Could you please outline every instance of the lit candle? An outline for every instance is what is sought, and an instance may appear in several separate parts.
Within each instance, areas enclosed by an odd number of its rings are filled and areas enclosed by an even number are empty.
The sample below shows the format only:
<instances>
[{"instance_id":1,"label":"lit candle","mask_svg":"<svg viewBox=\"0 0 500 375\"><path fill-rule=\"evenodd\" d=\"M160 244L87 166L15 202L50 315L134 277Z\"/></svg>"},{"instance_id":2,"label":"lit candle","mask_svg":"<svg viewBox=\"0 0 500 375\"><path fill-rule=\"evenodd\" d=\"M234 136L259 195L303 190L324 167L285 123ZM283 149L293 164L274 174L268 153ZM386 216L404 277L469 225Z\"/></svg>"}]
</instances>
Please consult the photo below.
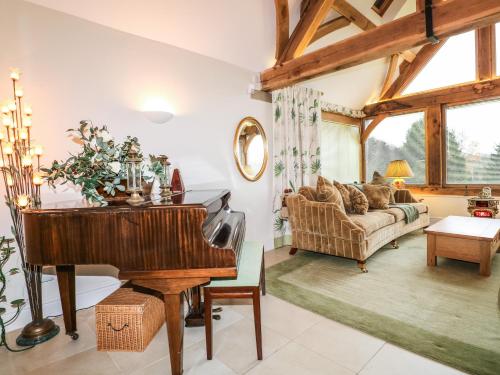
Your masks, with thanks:
<instances>
[{"instance_id":1,"label":"lit candle","mask_svg":"<svg viewBox=\"0 0 500 375\"><path fill-rule=\"evenodd\" d=\"M11 185L12 187L14 183L11 175L9 175L11 174L7 175L7 186L11 187Z\"/></svg>"},{"instance_id":2,"label":"lit candle","mask_svg":"<svg viewBox=\"0 0 500 375\"><path fill-rule=\"evenodd\" d=\"M5 126L11 126L12 124L12 119L9 117L6 116L2 118L2 124Z\"/></svg>"},{"instance_id":3,"label":"lit candle","mask_svg":"<svg viewBox=\"0 0 500 375\"><path fill-rule=\"evenodd\" d=\"M19 195L17 198L17 204L20 208L24 208L28 206L29 204L30 199L29 196L25 195Z\"/></svg>"},{"instance_id":4,"label":"lit candle","mask_svg":"<svg viewBox=\"0 0 500 375\"><path fill-rule=\"evenodd\" d=\"M28 131L25 129L21 129L19 132L19 138L22 140L27 140L28 138Z\"/></svg>"},{"instance_id":5,"label":"lit candle","mask_svg":"<svg viewBox=\"0 0 500 375\"><path fill-rule=\"evenodd\" d=\"M35 145L33 149L33 154L37 156L41 156L43 153L43 147L40 145Z\"/></svg>"},{"instance_id":6,"label":"lit candle","mask_svg":"<svg viewBox=\"0 0 500 375\"><path fill-rule=\"evenodd\" d=\"M8 105L8 107L9 111L13 112L17 110L16 109L17 107L15 102L10 102Z\"/></svg>"},{"instance_id":7,"label":"lit candle","mask_svg":"<svg viewBox=\"0 0 500 375\"><path fill-rule=\"evenodd\" d=\"M18 88L16 88L15 93L16 97L20 98L24 96L24 90L20 87Z\"/></svg>"},{"instance_id":8,"label":"lit candle","mask_svg":"<svg viewBox=\"0 0 500 375\"><path fill-rule=\"evenodd\" d=\"M2 113L5 114L9 114L10 111L8 106L3 106L2 109Z\"/></svg>"},{"instance_id":9,"label":"lit candle","mask_svg":"<svg viewBox=\"0 0 500 375\"><path fill-rule=\"evenodd\" d=\"M32 121L31 117L24 117L23 120L23 126L26 127L31 127L32 125Z\"/></svg>"},{"instance_id":10,"label":"lit candle","mask_svg":"<svg viewBox=\"0 0 500 375\"><path fill-rule=\"evenodd\" d=\"M31 155L27 154L22 157L21 163L23 167L30 167L32 164L32 159Z\"/></svg>"},{"instance_id":11,"label":"lit candle","mask_svg":"<svg viewBox=\"0 0 500 375\"><path fill-rule=\"evenodd\" d=\"M0 157L0 168L3 168L5 165L2 159Z\"/></svg>"},{"instance_id":12,"label":"lit candle","mask_svg":"<svg viewBox=\"0 0 500 375\"><path fill-rule=\"evenodd\" d=\"M3 148L5 154L8 155L12 155L13 151L13 147L12 143L6 143L4 147Z\"/></svg>"},{"instance_id":13,"label":"lit candle","mask_svg":"<svg viewBox=\"0 0 500 375\"><path fill-rule=\"evenodd\" d=\"M43 183L43 175L41 173L37 172L33 175L33 181L34 185L39 186L41 186Z\"/></svg>"},{"instance_id":14,"label":"lit candle","mask_svg":"<svg viewBox=\"0 0 500 375\"><path fill-rule=\"evenodd\" d=\"M24 113L28 116L31 116L33 112L32 113L32 109L31 106L26 105L24 109Z\"/></svg>"},{"instance_id":15,"label":"lit candle","mask_svg":"<svg viewBox=\"0 0 500 375\"><path fill-rule=\"evenodd\" d=\"M20 76L20 75L19 71L16 70L12 70L10 76L11 79L15 81L19 80Z\"/></svg>"},{"instance_id":16,"label":"lit candle","mask_svg":"<svg viewBox=\"0 0 500 375\"><path fill-rule=\"evenodd\" d=\"M2 141L5 137L3 133L3 132L0 131L0 141Z\"/></svg>"}]
</instances>

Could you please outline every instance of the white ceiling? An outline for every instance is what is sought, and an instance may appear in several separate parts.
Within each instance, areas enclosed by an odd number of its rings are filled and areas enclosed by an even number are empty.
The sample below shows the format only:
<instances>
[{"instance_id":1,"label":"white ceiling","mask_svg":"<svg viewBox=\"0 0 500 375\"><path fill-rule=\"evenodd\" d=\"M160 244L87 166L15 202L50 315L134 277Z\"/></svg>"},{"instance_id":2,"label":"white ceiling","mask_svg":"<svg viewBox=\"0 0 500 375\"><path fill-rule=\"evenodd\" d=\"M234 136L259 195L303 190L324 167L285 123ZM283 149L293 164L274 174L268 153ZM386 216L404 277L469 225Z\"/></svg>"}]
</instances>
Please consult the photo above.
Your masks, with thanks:
<instances>
[{"instance_id":1,"label":"white ceiling","mask_svg":"<svg viewBox=\"0 0 500 375\"><path fill-rule=\"evenodd\" d=\"M29 0L27 1L91 21L118 30L185 49L248 69L258 73L274 64L275 42L275 18L274 1L267 0L112 0ZM382 59L368 64L363 79L356 80L356 94L344 96L336 103L357 108L362 107L372 94L382 83L384 77L386 61ZM374 0L349 0L352 5L372 20L377 25L414 11L415 0L396 0L382 20L371 8ZM312 85L321 87L327 95L330 88L338 93L339 88L352 81L355 75L360 74L360 70L355 68L316 79ZM360 32L353 24L323 38L310 46L306 52L317 49ZM289 0L291 27L291 32L298 21L301 0ZM336 17L332 11L328 18ZM339 95L333 95L336 100Z\"/></svg>"}]
</instances>

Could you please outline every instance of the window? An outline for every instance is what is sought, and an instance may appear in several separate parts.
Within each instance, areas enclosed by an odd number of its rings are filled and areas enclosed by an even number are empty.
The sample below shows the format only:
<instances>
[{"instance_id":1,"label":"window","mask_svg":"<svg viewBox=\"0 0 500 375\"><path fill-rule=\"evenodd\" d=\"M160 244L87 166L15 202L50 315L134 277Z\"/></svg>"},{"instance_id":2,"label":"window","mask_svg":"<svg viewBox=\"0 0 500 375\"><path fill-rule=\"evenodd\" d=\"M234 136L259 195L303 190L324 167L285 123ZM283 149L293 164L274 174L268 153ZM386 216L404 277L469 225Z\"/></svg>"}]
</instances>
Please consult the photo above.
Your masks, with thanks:
<instances>
[{"instance_id":1,"label":"window","mask_svg":"<svg viewBox=\"0 0 500 375\"><path fill-rule=\"evenodd\" d=\"M447 108L446 113L446 183L451 184L500 184L500 127L498 123L500 116L500 100L483 102Z\"/></svg>"},{"instance_id":2,"label":"window","mask_svg":"<svg viewBox=\"0 0 500 375\"><path fill-rule=\"evenodd\" d=\"M407 114L389 117L383 120L372 132L366 142L365 147L366 173L366 180L370 181L375 170L384 175L387 167L390 161L401 159L406 160L409 164L414 174L413 178L405 179L405 182L411 184L426 184L426 159L425 136L424 113L420 112L417 113Z\"/></svg>"},{"instance_id":3,"label":"window","mask_svg":"<svg viewBox=\"0 0 500 375\"><path fill-rule=\"evenodd\" d=\"M329 179L335 180L340 182L347 183L360 180L360 154L361 150L360 141L360 130L358 126L348 125L334 122L322 121L320 129L321 141L321 161L322 175Z\"/></svg>"},{"instance_id":4,"label":"window","mask_svg":"<svg viewBox=\"0 0 500 375\"><path fill-rule=\"evenodd\" d=\"M466 33L450 37L443 46L411 83L403 92L404 95L409 94L472 81L476 80L475 38L475 31L471 31Z\"/></svg>"}]
</instances>

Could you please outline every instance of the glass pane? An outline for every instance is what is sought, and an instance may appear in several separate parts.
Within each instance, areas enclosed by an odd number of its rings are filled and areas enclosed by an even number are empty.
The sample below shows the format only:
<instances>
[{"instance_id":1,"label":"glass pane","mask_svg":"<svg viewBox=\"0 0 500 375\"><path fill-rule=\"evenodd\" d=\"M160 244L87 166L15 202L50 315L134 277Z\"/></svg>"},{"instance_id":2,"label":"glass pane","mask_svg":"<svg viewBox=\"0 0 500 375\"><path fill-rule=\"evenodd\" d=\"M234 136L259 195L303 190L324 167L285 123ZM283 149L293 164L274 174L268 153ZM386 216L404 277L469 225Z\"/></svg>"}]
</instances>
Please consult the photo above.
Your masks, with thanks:
<instances>
[{"instance_id":1,"label":"glass pane","mask_svg":"<svg viewBox=\"0 0 500 375\"><path fill-rule=\"evenodd\" d=\"M404 95L452 85L465 82L474 81L476 77L475 48L475 31L471 31L466 33L454 36L448 39L444 45L417 76L413 81L403 92Z\"/></svg>"},{"instance_id":2,"label":"glass pane","mask_svg":"<svg viewBox=\"0 0 500 375\"><path fill-rule=\"evenodd\" d=\"M495 24L496 34L496 75L499 76L500 76L500 23Z\"/></svg>"},{"instance_id":3,"label":"glass pane","mask_svg":"<svg viewBox=\"0 0 500 375\"><path fill-rule=\"evenodd\" d=\"M323 121L320 128L321 134L321 174L329 179L338 181L344 183L351 183L360 180L360 139L359 128L355 126Z\"/></svg>"},{"instance_id":4,"label":"glass pane","mask_svg":"<svg viewBox=\"0 0 500 375\"><path fill-rule=\"evenodd\" d=\"M500 184L500 127L497 122L500 117L500 101L489 101L480 103L448 108L446 114L446 141L447 183L452 184Z\"/></svg>"},{"instance_id":5,"label":"glass pane","mask_svg":"<svg viewBox=\"0 0 500 375\"><path fill-rule=\"evenodd\" d=\"M406 160L409 164L415 177L405 179L405 182L411 184L425 184L426 180L426 159L425 136L424 112L415 113L388 117L380 123L370 135L365 145L366 173L366 180L371 181L374 171L377 171L384 176L388 165L393 160Z\"/></svg>"}]
</instances>

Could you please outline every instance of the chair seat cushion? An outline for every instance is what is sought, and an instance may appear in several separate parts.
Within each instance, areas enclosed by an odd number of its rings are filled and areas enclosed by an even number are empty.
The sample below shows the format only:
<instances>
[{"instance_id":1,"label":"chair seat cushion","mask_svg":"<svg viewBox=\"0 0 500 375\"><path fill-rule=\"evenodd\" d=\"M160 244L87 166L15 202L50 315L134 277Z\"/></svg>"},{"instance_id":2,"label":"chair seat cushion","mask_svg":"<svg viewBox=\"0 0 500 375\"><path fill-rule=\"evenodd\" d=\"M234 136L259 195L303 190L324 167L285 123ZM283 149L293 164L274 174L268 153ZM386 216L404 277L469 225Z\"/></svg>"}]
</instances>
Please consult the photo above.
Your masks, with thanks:
<instances>
[{"instance_id":1,"label":"chair seat cushion","mask_svg":"<svg viewBox=\"0 0 500 375\"><path fill-rule=\"evenodd\" d=\"M226 287L259 286L260 284L261 271L263 258L263 245L257 242L245 241L242 246L238 269L238 274L237 278L216 278L212 279L211 283L204 287Z\"/></svg>"},{"instance_id":2,"label":"chair seat cushion","mask_svg":"<svg viewBox=\"0 0 500 375\"><path fill-rule=\"evenodd\" d=\"M374 211L370 211L363 215L349 215L349 216L353 222L361 227L365 232L367 237L374 232L384 227L395 223L396 221L394 216L388 213L383 212L383 210L378 210Z\"/></svg>"}]
</instances>

